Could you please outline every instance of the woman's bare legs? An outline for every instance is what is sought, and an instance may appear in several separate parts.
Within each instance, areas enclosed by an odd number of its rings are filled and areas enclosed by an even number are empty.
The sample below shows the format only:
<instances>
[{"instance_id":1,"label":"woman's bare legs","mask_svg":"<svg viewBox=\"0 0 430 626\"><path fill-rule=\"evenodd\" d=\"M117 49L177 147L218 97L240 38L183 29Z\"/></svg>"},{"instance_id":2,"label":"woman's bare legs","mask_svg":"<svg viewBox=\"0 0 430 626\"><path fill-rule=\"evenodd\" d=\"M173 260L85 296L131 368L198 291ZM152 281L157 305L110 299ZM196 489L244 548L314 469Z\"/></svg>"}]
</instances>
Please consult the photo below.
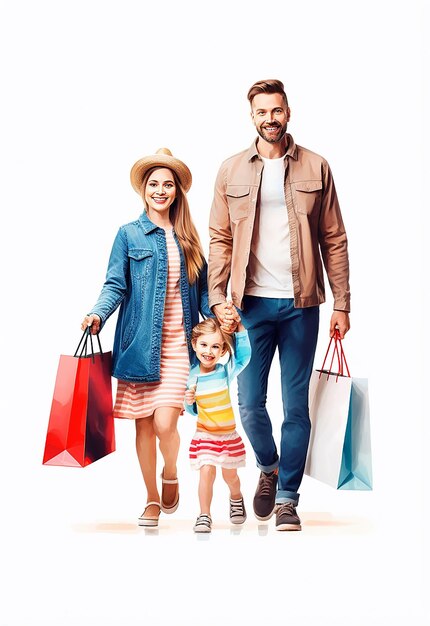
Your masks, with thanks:
<instances>
[{"instance_id":1,"label":"woman's bare legs","mask_svg":"<svg viewBox=\"0 0 430 626\"><path fill-rule=\"evenodd\" d=\"M157 487L156 474L156 436L154 428L154 418L152 417L141 418L136 420L136 450L143 477L147 491L147 502L151 501L160 502L160 497ZM147 515L151 516L159 514L159 508L152 504L147 510Z\"/></svg>"},{"instance_id":2,"label":"woman's bare legs","mask_svg":"<svg viewBox=\"0 0 430 626\"><path fill-rule=\"evenodd\" d=\"M158 407L154 413L154 431L159 440L159 448L164 460L163 477L167 480L177 479L177 469L176 465L179 449L180 439L177 427L178 417L182 409L174 407ZM163 504L168 507L174 505L178 496L178 488L177 484L163 484Z\"/></svg>"}]
</instances>

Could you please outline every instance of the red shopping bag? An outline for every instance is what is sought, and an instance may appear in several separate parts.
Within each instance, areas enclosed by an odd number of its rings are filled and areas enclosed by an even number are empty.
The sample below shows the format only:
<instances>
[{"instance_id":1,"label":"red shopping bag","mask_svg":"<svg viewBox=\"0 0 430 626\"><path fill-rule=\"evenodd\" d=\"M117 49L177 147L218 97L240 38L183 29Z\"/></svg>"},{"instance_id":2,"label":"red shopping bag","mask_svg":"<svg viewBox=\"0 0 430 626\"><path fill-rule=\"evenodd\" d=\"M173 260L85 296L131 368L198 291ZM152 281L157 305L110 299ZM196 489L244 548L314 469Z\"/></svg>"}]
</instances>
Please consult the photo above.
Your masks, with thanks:
<instances>
[{"instance_id":1,"label":"red shopping bag","mask_svg":"<svg viewBox=\"0 0 430 626\"><path fill-rule=\"evenodd\" d=\"M44 465L84 467L114 451L115 447L114 421L112 407L111 360L111 352L103 353L98 335L97 336L100 352L94 353L91 333L88 328L83 335L74 356L62 355L60 357L51 409L48 426L43 461ZM91 345L91 354L87 355L88 338Z\"/></svg>"}]
</instances>

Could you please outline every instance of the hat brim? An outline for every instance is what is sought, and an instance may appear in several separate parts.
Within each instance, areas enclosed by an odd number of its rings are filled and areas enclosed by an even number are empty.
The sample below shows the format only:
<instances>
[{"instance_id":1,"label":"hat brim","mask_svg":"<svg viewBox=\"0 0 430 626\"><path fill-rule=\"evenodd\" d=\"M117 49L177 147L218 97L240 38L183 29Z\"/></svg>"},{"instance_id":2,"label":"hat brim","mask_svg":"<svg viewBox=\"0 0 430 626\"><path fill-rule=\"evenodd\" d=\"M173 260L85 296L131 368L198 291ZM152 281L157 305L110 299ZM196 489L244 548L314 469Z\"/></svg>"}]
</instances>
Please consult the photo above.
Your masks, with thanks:
<instances>
[{"instance_id":1,"label":"hat brim","mask_svg":"<svg viewBox=\"0 0 430 626\"><path fill-rule=\"evenodd\" d=\"M181 161L173 156L162 154L157 154L155 155L151 155L138 160L133 166L130 173L130 179L133 189L140 194L141 187L144 176L149 169L156 167L165 167L174 171L178 178L183 189L188 192L192 183L192 176L188 167Z\"/></svg>"}]
</instances>

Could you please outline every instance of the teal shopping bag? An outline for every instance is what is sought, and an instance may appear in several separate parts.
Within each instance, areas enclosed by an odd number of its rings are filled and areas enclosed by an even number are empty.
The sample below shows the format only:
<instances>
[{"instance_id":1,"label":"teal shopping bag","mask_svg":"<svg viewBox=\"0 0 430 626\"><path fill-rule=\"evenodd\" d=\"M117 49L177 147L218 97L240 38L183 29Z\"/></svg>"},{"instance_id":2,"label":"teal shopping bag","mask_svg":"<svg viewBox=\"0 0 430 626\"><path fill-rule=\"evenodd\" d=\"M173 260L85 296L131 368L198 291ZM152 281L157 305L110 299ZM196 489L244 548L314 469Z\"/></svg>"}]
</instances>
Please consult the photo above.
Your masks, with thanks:
<instances>
[{"instance_id":1,"label":"teal shopping bag","mask_svg":"<svg viewBox=\"0 0 430 626\"><path fill-rule=\"evenodd\" d=\"M369 405L368 384L368 379L352 378L350 399L341 466L337 488L351 490L371 490L373 485Z\"/></svg>"},{"instance_id":2,"label":"teal shopping bag","mask_svg":"<svg viewBox=\"0 0 430 626\"><path fill-rule=\"evenodd\" d=\"M350 490L372 490L373 484L368 383L367 379L350 377L340 338L337 334L330 342L322 368L312 373L309 392L309 408L311 424L311 433L305 469L306 474L337 489ZM333 357L337 355L338 363L338 371L333 373L333 358L328 370L324 369L325 363L333 341Z\"/></svg>"}]
</instances>

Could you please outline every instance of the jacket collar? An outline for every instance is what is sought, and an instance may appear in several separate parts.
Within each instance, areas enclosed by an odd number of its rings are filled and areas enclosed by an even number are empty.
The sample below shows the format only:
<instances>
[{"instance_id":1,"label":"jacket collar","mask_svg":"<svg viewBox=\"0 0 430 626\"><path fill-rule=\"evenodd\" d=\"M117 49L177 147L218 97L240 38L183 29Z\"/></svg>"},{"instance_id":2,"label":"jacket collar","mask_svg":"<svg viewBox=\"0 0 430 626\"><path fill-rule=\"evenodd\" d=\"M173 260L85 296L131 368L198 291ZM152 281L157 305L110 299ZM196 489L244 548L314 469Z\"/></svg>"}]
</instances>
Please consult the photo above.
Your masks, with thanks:
<instances>
[{"instance_id":1,"label":"jacket collar","mask_svg":"<svg viewBox=\"0 0 430 626\"><path fill-rule=\"evenodd\" d=\"M145 211L139 216L139 221L143 230L145 234L147 234L155 230L159 227L150 220L146 212Z\"/></svg>"},{"instance_id":2,"label":"jacket collar","mask_svg":"<svg viewBox=\"0 0 430 626\"><path fill-rule=\"evenodd\" d=\"M285 157L290 157L297 161L297 147L291 134L287 134L288 147L286 152ZM248 150L247 155L248 161L252 161L256 158L261 158L257 148L257 144L258 138L256 138Z\"/></svg>"}]
</instances>

